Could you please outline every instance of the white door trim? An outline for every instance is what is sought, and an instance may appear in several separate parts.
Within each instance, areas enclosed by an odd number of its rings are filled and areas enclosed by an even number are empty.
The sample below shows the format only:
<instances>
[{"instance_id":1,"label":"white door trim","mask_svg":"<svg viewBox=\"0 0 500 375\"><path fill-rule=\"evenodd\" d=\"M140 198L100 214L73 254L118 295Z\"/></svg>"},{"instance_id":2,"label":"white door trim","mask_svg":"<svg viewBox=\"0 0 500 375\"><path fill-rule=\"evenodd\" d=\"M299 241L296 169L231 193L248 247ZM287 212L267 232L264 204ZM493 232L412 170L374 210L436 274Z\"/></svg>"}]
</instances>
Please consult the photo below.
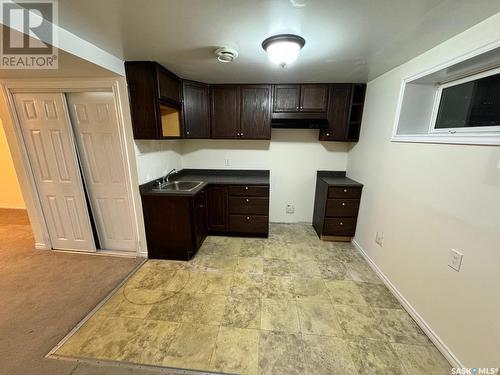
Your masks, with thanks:
<instances>
[{"instance_id":1,"label":"white door trim","mask_svg":"<svg viewBox=\"0 0 500 375\"><path fill-rule=\"evenodd\" d=\"M144 226L142 215L142 210L135 159L135 154L126 83L124 76L110 79L62 79L56 80L52 79L26 80L22 79L12 80L0 80L2 97L0 101L0 113L9 114L2 119L17 174L32 226L35 239L35 248L50 250L52 246L40 202L39 196L31 169L26 148L22 139L21 129L15 108L12 94L23 92L57 92L62 93L92 91L112 91L115 102L119 127L119 137L126 156L125 164L126 166L127 192L132 205L134 219L134 235L136 244L136 255L141 256L147 256Z\"/></svg>"}]
</instances>

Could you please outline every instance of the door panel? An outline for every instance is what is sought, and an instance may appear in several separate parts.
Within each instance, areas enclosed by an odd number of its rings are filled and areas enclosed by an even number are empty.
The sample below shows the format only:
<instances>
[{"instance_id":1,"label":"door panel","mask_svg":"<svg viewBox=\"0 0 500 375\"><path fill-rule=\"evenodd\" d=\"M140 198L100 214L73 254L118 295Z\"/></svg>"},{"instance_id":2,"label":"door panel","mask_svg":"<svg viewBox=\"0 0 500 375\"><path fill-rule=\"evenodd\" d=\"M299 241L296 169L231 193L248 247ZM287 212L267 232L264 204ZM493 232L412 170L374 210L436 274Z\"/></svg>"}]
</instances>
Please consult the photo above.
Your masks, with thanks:
<instances>
[{"instance_id":1,"label":"door panel","mask_svg":"<svg viewBox=\"0 0 500 375\"><path fill-rule=\"evenodd\" d=\"M246 85L241 87L241 131L240 135L242 138L257 139L271 139L271 112L270 108L271 104L271 85Z\"/></svg>"},{"instance_id":2,"label":"door panel","mask_svg":"<svg viewBox=\"0 0 500 375\"><path fill-rule=\"evenodd\" d=\"M352 84L332 84L330 87L328 111L327 115L328 123L328 129L322 130L320 133L320 140L328 141L339 140L339 141L346 140L352 92Z\"/></svg>"},{"instance_id":3,"label":"door panel","mask_svg":"<svg viewBox=\"0 0 500 375\"><path fill-rule=\"evenodd\" d=\"M306 84L301 86L300 111L305 112L327 112L328 89L328 85L324 84Z\"/></svg>"},{"instance_id":4,"label":"door panel","mask_svg":"<svg viewBox=\"0 0 500 375\"><path fill-rule=\"evenodd\" d=\"M103 249L117 251L136 251L135 235L133 231L133 220L131 202L126 180L125 163L126 157L119 138L119 131L116 110L112 93L104 92L90 92L86 93L73 93L67 94L68 105L89 197L101 246Z\"/></svg>"},{"instance_id":5,"label":"door panel","mask_svg":"<svg viewBox=\"0 0 500 375\"><path fill-rule=\"evenodd\" d=\"M300 85L275 85L274 90L274 101L273 112L299 112L300 96Z\"/></svg>"},{"instance_id":6,"label":"door panel","mask_svg":"<svg viewBox=\"0 0 500 375\"><path fill-rule=\"evenodd\" d=\"M63 94L51 93L49 94L14 94L14 100L24 140L37 188L52 244L53 249L59 249L81 251L95 251L95 245L77 160L76 151L66 110Z\"/></svg>"},{"instance_id":7,"label":"door panel","mask_svg":"<svg viewBox=\"0 0 500 375\"><path fill-rule=\"evenodd\" d=\"M224 85L211 86L211 133L213 138L239 138L240 126L240 91L238 86Z\"/></svg>"},{"instance_id":8,"label":"door panel","mask_svg":"<svg viewBox=\"0 0 500 375\"><path fill-rule=\"evenodd\" d=\"M208 227L208 231L217 232L223 232L227 230L227 202L228 198L226 186L219 185L214 185L207 188L207 205Z\"/></svg>"},{"instance_id":9,"label":"door panel","mask_svg":"<svg viewBox=\"0 0 500 375\"><path fill-rule=\"evenodd\" d=\"M210 122L209 99L209 94L208 85L195 82L184 82L183 91L183 102L184 134L185 138L210 138Z\"/></svg>"}]
</instances>

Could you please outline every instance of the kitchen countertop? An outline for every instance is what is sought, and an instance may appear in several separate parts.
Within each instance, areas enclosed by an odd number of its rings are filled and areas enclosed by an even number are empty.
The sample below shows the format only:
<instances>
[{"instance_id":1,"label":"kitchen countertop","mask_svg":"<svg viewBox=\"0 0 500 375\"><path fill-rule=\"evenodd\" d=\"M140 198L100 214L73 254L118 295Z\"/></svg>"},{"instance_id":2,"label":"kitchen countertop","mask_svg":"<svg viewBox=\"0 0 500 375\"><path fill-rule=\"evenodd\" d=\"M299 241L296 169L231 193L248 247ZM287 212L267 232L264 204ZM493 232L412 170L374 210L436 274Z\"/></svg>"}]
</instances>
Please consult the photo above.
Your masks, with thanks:
<instances>
[{"instance_id":1,"label":"kitchen countertop","mask_svg":"<svg viewBox=\"0 0 500 375\"><path fill-rule=\"evenodd\" d=\"M209 184L244 185L269 185L269 170L228 170L206 169L184 169L171 176L170 182L177 181L200 181L204 183L191 191L161 191L153 190L153 188L161 178L156 179L140 186L141 195L176 195L189 196L194 195Z\"/></svg>"},{"instance_id":2,"label":"kitchen countertop","mask_svg":"<svg viewBox=\"0 0 500 375\"><path fill-rule=\"evenodd\" d=\"M360 183L347 177L345 171L318 171L316 176L329 185L339 186L358 187L362 187L364 186Z\"/></svg>"}]
</instances>

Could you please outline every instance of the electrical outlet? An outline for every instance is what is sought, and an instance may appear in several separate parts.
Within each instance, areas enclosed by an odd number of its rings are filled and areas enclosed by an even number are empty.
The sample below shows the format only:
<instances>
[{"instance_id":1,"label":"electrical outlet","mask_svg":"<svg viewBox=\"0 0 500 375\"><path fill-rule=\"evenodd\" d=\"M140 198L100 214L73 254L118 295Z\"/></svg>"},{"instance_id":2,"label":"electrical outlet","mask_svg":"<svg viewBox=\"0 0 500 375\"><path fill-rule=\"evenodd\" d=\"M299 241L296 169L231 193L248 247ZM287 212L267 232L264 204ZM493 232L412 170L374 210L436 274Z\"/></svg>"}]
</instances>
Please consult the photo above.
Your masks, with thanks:
<instances>
[{"instance_id":1,"label":"electrical outlet","mask_svg":"<svg viewBox=\"0 0 500 375\"><path fill-rule=\"evenodd\" d=\"M227 168L228 167L231 165L231 160L229 158L225 158L224 160L224 164Z\"/></svg>"},{"instance_id":2,"label":"electrical outlet","mask_svg":"<svg viewBox=\"0 0 500 375\"><path fill-rule=\"evenodd\" d=\"M463 257L463 254L454 249L450 249L448 264L448 266L452 268L458 272L460 270Z\"/></svg>"},{"instance_id":3,"label":"electrical outlet","mask_svg":"<svg viewBox=\"0 0 500 375\"><path fill-rule=\"evenodd\" d=\"M378 245L382 247L383 245L383 232L377 232L376 235L375 241Z\"/></svg>"},{"instance_id":4,"label":"electrical outlet","mask_svg":"<svg viewBox=\"0 0 500 375\"><path fill-rule=\"evenodd\" d=\"M289 214L293 214L295 211L295 206L292 204L287 204L286 207L286 213Z\"/></svg>"}]
</instances>

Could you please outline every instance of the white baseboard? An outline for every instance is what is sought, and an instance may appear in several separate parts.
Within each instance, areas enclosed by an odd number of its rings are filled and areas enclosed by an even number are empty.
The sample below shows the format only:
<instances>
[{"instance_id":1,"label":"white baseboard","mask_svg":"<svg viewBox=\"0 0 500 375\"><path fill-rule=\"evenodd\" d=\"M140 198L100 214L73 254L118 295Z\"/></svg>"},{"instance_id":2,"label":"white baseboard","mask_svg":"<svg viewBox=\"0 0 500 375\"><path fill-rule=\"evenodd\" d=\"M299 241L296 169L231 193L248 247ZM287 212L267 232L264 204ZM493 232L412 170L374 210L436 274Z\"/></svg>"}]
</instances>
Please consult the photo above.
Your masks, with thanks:
<instances>
[{"instance_id":1,"label":"white baseboard","mask_svg":"<svg viewBox=\"0 0 500 375\"><path fill-rule=\"evenodd\" d=\"M39 242L35 242L35 249L40 250L51 250L51 248L48 244Z\"/></svg>"},{"instance_id":2,"label":"white baseboard","mask_svg":"<svg viewBox=\"0 0 500 375\"><path fill-rule=\"evenodd\" d=\"M415 321L419 326L448 361L453 368L464 368L464 366L458 358L447 346L443 341L433 330L423 318L400 292L394 284L389 279L369 256L354 238L351 242L354 246L361 254L373 270L381 279L384 283L400 302L403 307Z\"/></svg>"}]
</instances>

